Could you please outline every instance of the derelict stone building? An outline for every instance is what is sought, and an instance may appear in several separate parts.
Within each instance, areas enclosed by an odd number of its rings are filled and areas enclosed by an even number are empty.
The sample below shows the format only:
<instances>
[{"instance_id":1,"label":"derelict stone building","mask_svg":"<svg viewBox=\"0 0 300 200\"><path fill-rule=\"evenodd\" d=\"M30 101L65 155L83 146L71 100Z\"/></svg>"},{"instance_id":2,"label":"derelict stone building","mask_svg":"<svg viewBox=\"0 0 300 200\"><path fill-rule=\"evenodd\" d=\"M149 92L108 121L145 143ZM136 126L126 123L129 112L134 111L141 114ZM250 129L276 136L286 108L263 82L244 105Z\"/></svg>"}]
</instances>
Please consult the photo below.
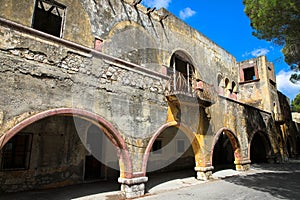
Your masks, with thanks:
<instances>
[{"instance_id":1,"label":"derelict stone building","mask_svg":"<svg viewBox=\"0 0 300 200\"><path fill-rule=\"evenodd\" d=\"M149 173L163 173L168 170L185 169L194 169L196 177L200 180L207 180L213 171L227 167L233 167L237 170L248 170L252 162L282 162L295 155L300 153L299 144L300 136L290 114L289 101L284 95L277 91L274 67L264 56L238 63L235 57L164 9L154 10L146 8L132 0L0 0L0 150L0 191L9 192L57 187L94 180L118 179L125 197L143 196Z\"/></svg>"}]
</instances>

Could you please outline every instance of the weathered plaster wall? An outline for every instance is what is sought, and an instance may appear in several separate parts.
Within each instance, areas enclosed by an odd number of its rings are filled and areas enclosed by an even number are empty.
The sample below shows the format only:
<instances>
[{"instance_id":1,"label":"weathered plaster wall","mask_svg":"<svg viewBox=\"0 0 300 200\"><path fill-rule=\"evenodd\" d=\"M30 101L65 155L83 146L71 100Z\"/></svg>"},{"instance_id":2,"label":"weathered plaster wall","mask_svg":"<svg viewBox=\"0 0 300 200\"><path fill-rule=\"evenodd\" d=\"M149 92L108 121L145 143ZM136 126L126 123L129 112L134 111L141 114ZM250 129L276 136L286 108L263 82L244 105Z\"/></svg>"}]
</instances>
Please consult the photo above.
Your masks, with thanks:
<instances>
[{"instance_id":1,"label":"weathered plaster wall","mask_svg":"<svg viewBox=\"0 0 300 200\"><path fill-rule=\"evenodd\" d=\"M241 62L239 64L240 68L244 63L253 63L257 66L258 74L258 79L253 81L248 82L240 83L239 90L239 100L253 106L274 114L275 113L281 113L277 92L276 81L272 84L270 80L271 78L273 81L274 71L274 66L270 64L265 56L260 57ZM267 69L271 67L271 70Z\"/></svg>"},{"instance_id":2,"label":"weathered plaster wall","mask_svg":"<svg viewBox=\"0 0 300 200\"><path fill-rule=\"evenodd\" d=\"M94 38L91 33L91 28L89 19L87 14L78 0L60 0L59 2L67 7L66 10L65 24L63 30L63 38L67 40L81 44L85 46L92 47L94 46ZM15 0L0 0L0 17L13 21L26 26L31 27L32 25L32 21L34 10L35 0L21 0L23 1Z\"/></svg>"},{"instance_id":3,"label":"weathered plaster wall","mask_svg":"<svg viewBox=\"0 0 300 200\"><path fill-rule=\"evenodd\" d=\"M249 143L254 134L261 132L270 142L272 149L270 156L280 157L278 139L279 131L273 119L273 101L277 99L275 87L270 89L268 74L265 57L257 58L259 76L261 80L239 85L239 95L237 101L217 95L218 87L218 74L224 81L226 77L231 82L239 83L239 69L234 57L201 34L183 22L167 11L163 9L147 15L144 7L139 5L135 7L122 1L114 0L85 0L76 1L64 0L60 2L68 6L67 21L63 38L89 47L93 47L94 37L103 40L102 47L103 53L123 59L122 61L92 50L73 46L63 41L51 39L11 28L6 25L0 26L0 80L2 84L0 90L0 138L10 129L27 118L43 111L58 108L75 108L92 112L100 116L108 122L120 133L126 144L133 165L132 170L133 174L145 175L143 170L147 163L144 153L153 138L166 123L175 124L181 128L185 125L190 131L184 134L196 136L193 142L197 167L211 167L211 156L214 144L222 132L230 133L231 140L237 148L235 160L249 164ZM185 52L192 62L202 80L213 85L211 105L205 105L196 98L191 99L179 99L179 103L175 104L165 98L164 92L168 78L165 74L166 68L170 66L170 60L173 53L178 50ZM28 12L22 20L22 13L17 14L11 10L15 6L11 3L4 3L7 9L3 15L7 19L13 20L29 27L30 23ZM31 3L20 5L32 12ZM168 13L168 17L160 21L160 17Z\"/></svg>"},{"instance_id":4,"label":"weathered plaster wall","mask_svg":"<svg viewBox=\"0 0 300 200\"><path fill-rule=\"evenodd\" d=\"M3 114L3 125L1 128L1 134L28 117L42 111L62 107L77 108L94 112L108 121L122 134L129 146L129 150L137 162L134 166L134 171L140 171L142 164L142 152L146 145L146 141L167 119L167 106L163 93L165 82L163 79L134 70L123 67L119 64L62 46L53 42L39 39L33 40L31 36L14 31L1 26L1 35L5 35L0 45L1 69L2 94L0 109Z\"/></svg>"},{"instance_id":5,"label":"weathered plaster wall","mask_svg":"<svg viewBox=\"0 0 300 200\"><path fill-rule=\"evenodd\" d=\"M221 73L224 77L228 77L238 83L235 58L227 52L221 48L197 31L193 29L163 8L148 15L146 13L146 8L140 5L134 7L121 1L110 1L110 4L103 0L95 1L90 0L86 1L81 1L86 11L90 17L92 31L95 36L103 40L103 51L108 54L122 58L159 72L163 71L165 67L169 67L172 54L177 50L184 50L193 60L194 65L203 80L212 84L217 84L217 73ZM162 15L168 15L168 17L160 22L159 20Z\"/></svg>"},{"instance_id":6,"label":"weathered plaster wall","mask_svg":"<svg viewBox=\"0 0 300 200\"><path fill-rule=\"evenodd\" d=\"M1 43L2 74L1 78L5 85L2 89L6 91L7 96L3 101L1 108L3 112L3 131L7 130L22 119L21 115L28 114L59 107L73 107L92 111L98 114L115 126L124 137L134 158L137 162L133 171L140 171L142 165L141 158L143 150L147 146L147 141L155 131L167 121L167 104L163 95L165 80L138 72L133 70L129 70L117 64L95 56L61 46L56 43L38 38L33 40L31 36L13 31L2 26L1 31L4 38ZM242 112L226 100L222 100L212 106L209 114L202 108L194 109L192 113L189 106L181 106L182 121L189 125L193 131L205 136L207 141L212 141L212 135L224 127L229 128L239 135L243 135L246 131L237 129L243 124L238 118ZM198 40L182 35L181 31L175 21L169 23L170 27L175 26L174 30L170 29L170 44L166 48L175 49L174 41L188 49L196 42L201 43L199 38L209 43L208 47L195 47L206 56L211 56L211 52L204 49L215 47L217 53L223 53L222 57L228 65L221 64L216 67L199 69L195 64L201 75L208 73L204 77L213 79L218 70L229 73L235 66L234 58L198 33L189 29L192 33L197 35ZM199 51L191 51L195 63L200 62L211 63L215 58L200 60L201 56L194 56ZM169 20L179 20L172 15ZM185 38L181 44L178 38ZM244 148L248 147L246 143L242 142ZM141 30L141 26L137 26L136 30ZM240 139L246 141L245 137Z\"/></svg>"},{"instance_id":7,"label":"weathered plaster wall","mask_svg":"<svg viewBox=\"0 0 300 200\"><path fill-rule=\"evenodd\" d=\"M277 145L276 137L277 133L274 129L275 124L270 113L254 108L243 103L238 102L224 98L219 98L217 103L211 107L211 118L209 123L211 128L211 132L207 136L205 140L208 145L206 148L209 148L212 144L213 140L213 136L220 130L224 128L231 130L235 134L239 141L242 155L244 160L247 160L249 156L248 154L248 150L250 139L253 135L259 131L264 133L267 138L269 139L272 144L272 148L275 149L275 153L277 153L278 143Z\"/></svg>"},{"instance_id":8,"label":"weathered plaster wall","mask_svg":"<svg viewBox=\"0 0 300 200\"><path fill-rule=\"evenodd\" d=\"M292 155L289 156L294 156L295 154L299 154L300 152L299 144L296 143L299 142L300 134L299 130L297 129L299 125L298 123L293 121L292 115L290 109L290 100L284 95L280 92L278 92L278 97L280 105L281 114L283 119L285 123L281 123L280 126L280 127L282 131L282 139L285 145L287 142L289 136L292 140L293 141L290 141L292 147L291 151ZM287 149L284 150L287 152Z\"/></svg>"},{"instance_id":9,"label":"weathered plaster wall","mask_svg":"<svg viewBox=\"0 0 300 200\"><path fill-rule=\"evenodd\" d=\"M0 17L11 20L20 24L31 27L32 21L32 17L34 9L35 0L28 0L24 1L10 0L9 1L5 0L1 0L0 3L1 4L0 11Z\"/></svg>"}]
</instances>

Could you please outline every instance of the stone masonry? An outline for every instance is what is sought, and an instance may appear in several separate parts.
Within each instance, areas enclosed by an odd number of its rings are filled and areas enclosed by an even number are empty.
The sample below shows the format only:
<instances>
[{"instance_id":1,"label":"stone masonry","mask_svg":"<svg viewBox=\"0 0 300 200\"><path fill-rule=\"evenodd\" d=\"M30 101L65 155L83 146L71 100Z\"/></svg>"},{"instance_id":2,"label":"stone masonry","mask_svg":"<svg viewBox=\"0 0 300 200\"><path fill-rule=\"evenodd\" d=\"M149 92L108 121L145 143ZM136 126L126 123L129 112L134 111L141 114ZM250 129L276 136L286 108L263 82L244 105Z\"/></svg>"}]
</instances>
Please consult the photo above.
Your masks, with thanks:
<instances>
[{"instance_id":1,"label":"stone masonry","mask_svg":"<svg viewBox=\"0 0 300 200\"><path fill-rule=\"evenodd\" d=\"M125 197L132 198L144 195L150 167L162 164L165 144L174 137L178 136L172 147L176 153L168 153L173 156L182 151L181 147L190 148L176 163L173 168L183 168L185 162L192 158L191 169L195 169L195 176L200 180L208 180L218 163L234 165L236 170L248 170L251 163L262 161L271 162L283 162L300 153L300 135L292 119L287 97L277 91L274 67L264 56L237 63L235 57L164 9L152 11L131 0L22 0L0 1L0 148L0 192L9 192L56 187L85 182L92 175L99 179L115 178L115 171ZM108 151L101 150L106 162L99 165L100 174L87 162L91 153L88 148L88 135L93 133L92 126L108 140L112 147L106 147L99 141L101 148L113 148ZM217 154L225 150L229 153L226 162ZM49 17L46 26L41 16ZM22 146L23 150L18 150L15 146ZM163 152L153 153L155 148Z\"/></svg>"}]
</instances>

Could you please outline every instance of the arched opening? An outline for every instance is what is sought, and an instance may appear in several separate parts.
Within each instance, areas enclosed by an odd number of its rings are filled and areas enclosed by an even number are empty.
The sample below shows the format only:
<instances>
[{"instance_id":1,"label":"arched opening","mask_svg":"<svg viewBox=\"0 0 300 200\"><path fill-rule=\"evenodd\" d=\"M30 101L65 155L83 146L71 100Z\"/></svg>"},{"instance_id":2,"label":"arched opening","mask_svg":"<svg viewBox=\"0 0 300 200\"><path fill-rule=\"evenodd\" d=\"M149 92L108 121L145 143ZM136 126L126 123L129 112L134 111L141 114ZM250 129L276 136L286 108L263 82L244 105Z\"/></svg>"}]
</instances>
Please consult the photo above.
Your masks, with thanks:
<instances>
[{"instance_id":1,"label":"arched opening","mask_svg":"<svg viewBox=\"0 0 300 200\"><path fill-rule=\"evenodd\" d=\"M235 169L235 163L234 165L235 158L234 154L235 150L233 147L233 146L230 139L226 133L226 132L223 131L219 136L216 143L215 144L213 150L212 160L212 164L214 168L214 172L226 169Z\"/></svg>"},{"instance_id":2,"label":"arched opening","mask_svg":"<svg viewBox=\"0 0 300 200\"><path fill-rule=\"evenodd\" d=\"M263 134L264 133L257 132L259 133L255 133L253 137L250 141L251 141L250 146L250 157L251 163L267 163L268 159L268 154L269 144L267 141L267 140Z\"/></svg>"},{"instance_id":3,"label":"arched opening","mask_svg":"<svg viewBox=\"0 0 300 200\"><path fill-rule=\"evenodd\" d=\"M223 78L221 74L219 74L217 78L218 84L218 93L219 95L223 95L224 93L224 88L225 86Z\"/></svg>"},{"instance_id":4,"label":"arched opening","mask_svg":"<svg viewBox=\"0 0 300 200\"><path fill-rule=\"evenodd\" d=\"M237 100L237 91L238 91L236 83L233 81L232 82L232 87L231 94L231 98Z\"/></svg>"},{"instance_id":5,"label":"arched opening","mask_svg":"<svg viewBox=\"0 0 300 200\"><path fill-rule=\"evenodd\" d=\"M192 62L191 58L185 53L182 51L176 51L172 56L170 62L170 66L168 69L168 75L170 76L169 91L172 94L179 94L190 95L192 91L193 87L192 88L193 80L196 79L195 69Z\"/></svg>"},{"instance_id":6,"label":"arched opening","mask_svg":"<svg viewBox=\"0 0 300 200\"><path fill-rule=\"evenodd\" d=\"M225 78L225 88L228 89L230 88L229 83L229 79L227 78Z\"/></svg>"},{"instance_id":7,"label":"arched opening","mask_svg":"<svg viewBox=\"0 0 300 200\"><path fill-rule=\"evenodd\" d=\"M192 144L191 143L191 139L180 127L174 126L170 126L161 131L159 135L155 139L151 145L148 160L144 159L144 162L147 162L147 175L149 178L147 185L148 190L160 183L167 182L167 181L177 179L189 177L195 177L195 173L194 169L195 165L195 157Z\"/></svg>"},{"instance_id":8,"label":"arched opening","mask_svg":"<svg viewBox=\"0 0 300 200\"><path fill-rule=\"evenodd\" d=\"M3 178L0 185L2 191L9 192L14 192L24 190L54 188L93 181L106 181L111 179L112 187L101 188L88 192L95 193L99 193L111 190L119 190L118 177L126 177L126 172L130 174L130 170L126 171L127 168L120 173L119 162L129 161L126 155L126 150L121 140L117 140L118 135L109 124L94 114L84 111L73 109L58 109L40 113L25 120L6 133L0 155L0 176ZM128 167L131 163L122 166Z\"/></svg>"},{"instance_id":9,"label":"arched opening","mask_svg":"<svg viewBox=\"0 0 300 200\"><path fill-rule=\"evenodd\" d=\"M225 89L224 94L226 97L230 97L232 88L231 84L228 78L225 78Z\"/></svg>"}]
</instances>

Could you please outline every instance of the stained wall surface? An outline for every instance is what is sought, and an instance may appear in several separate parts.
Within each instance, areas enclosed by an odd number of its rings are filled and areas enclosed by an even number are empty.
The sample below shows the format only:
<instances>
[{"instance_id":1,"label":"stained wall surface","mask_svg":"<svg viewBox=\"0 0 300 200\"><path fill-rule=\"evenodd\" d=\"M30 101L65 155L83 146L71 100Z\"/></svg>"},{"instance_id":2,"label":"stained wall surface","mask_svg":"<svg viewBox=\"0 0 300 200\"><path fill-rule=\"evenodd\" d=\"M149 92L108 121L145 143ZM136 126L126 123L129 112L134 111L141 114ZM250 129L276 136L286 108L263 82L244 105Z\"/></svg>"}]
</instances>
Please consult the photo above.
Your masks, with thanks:
<instances>
[{"instance_id":1,"label":"stained wall surface","mask_svg":"<svg viewBox=\"0 0 300 200\"><path fill-rule=\"evenodd\" d=\"M164 9L148 13L146 8L140 5L132 6L133 1L103 0L62 0L58 2L66 7L61 37L55 37L31 28L36 1L0 1L0 50L0 100L0 145L1 149L14 135L32 128L36 138L40 128L29 125L57 113L69 116L72 111L88 122L104 124L106 135L115 147L119 157L120 177L129 179L147 176L148 156L155 141L168 128L176 127L189 139L194 155L196 171L205 173L213 168L212 155L220 134L227 134L233 148L236 169L245 170L249 168L251 142L256 134L260 134L267 149L267 159L271 162L281 162L298 153L296 139L299 135L293 124L292 120L285 111L289 104L284 101L285 96L277 92L273 66L264 56L246 61L237 63L235 57ZM71 134L60 142L70 142L70 148L76 148L77 154L67 154L65 158L55 157L51 144L47 150L54 158L48 162L55 165L61 160L71 159L68 168L73 166L76 172L72 178L50 180L46 178L56 173L53 167L45 173L37 173L43 177L29 180L27 186L19 187L24 180L13 180L15 172L1 170L1 190L12 191L34 188L45 178L47 187L71 184L82 180L85 151L84 145L77 139L71 139ZM26 174L43 169L43 163L39 163L39 156L37 152L47 147L48 143L44 145L39 139L34 139L29 170L20 172ZM173 76L177 73L185 74L183 81L190 91L175 89ZM177 69L174 60L174 56L178 59L183 59L185 64L193 67L190 74L189 70L178 71L172 75ZM253 67L257 79L245 81L245 67ZM58 173L70 173L71 169L63 169ZM291 148L286 148L289 135ZM64 126L57 122L57 130ZM61 109L70 109L65 114ZM86 129L78 131L86 134ZM192 156L190 150L186 157ZM171 140L171 136L164 140ZM12 180L11 184L5 181Z\"/></svg>"}]
</instances>

